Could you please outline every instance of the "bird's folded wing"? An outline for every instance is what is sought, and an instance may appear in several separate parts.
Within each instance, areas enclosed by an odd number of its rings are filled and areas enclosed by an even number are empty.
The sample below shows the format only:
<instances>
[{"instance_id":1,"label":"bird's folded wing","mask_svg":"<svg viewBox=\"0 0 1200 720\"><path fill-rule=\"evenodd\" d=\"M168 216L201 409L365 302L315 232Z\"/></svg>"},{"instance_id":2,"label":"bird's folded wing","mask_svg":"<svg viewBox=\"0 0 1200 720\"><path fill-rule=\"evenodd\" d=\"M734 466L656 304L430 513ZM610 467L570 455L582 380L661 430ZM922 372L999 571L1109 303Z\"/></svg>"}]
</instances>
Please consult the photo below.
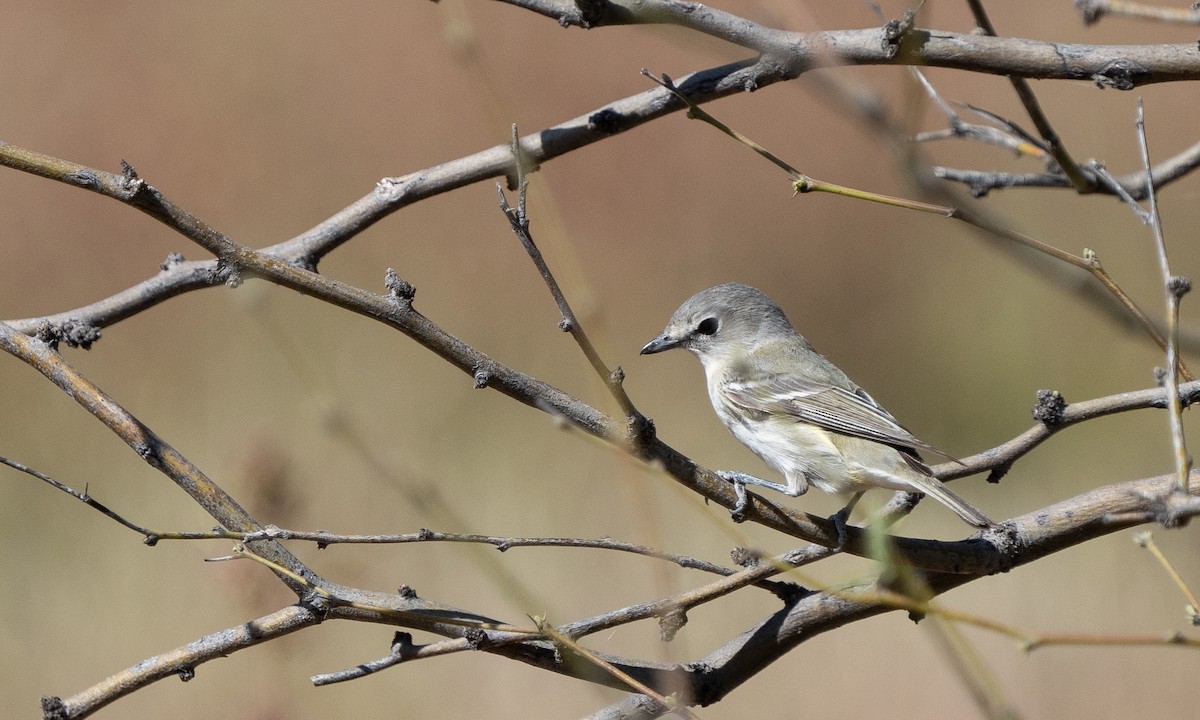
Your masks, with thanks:
<instances>
[{"instance_id":1,"label":"bird's folded wing","mask_svg":"<svg viewBox=\"0 0 1200 720\"><path fill-rule=\"evenodd\" d=\"M953 460L951 457L913 436L861 388L852 391L787 374L776 374L753 380L734 380L727 383L724 392L733 403L745 408L776 415L787 415L834 432L870 440L901 448L925 450Z\"/></svg>"}]
</instances>

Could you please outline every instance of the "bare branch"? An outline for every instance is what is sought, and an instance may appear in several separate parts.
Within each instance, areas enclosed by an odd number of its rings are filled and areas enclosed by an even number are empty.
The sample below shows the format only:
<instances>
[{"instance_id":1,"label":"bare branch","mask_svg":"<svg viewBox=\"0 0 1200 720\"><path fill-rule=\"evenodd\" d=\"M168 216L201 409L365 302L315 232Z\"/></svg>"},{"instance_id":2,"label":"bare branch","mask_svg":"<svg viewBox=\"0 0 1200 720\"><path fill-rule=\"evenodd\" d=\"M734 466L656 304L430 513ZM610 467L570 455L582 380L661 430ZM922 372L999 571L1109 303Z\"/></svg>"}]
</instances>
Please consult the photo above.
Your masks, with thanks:
<instances>
[{"instance_id":1,"label":"bare branch","mask_svg":"<svg viewBox=\"0 0 1200 720\"><path fill-rule=\"evenodd\" d=\"M187 459L95 385L80 374L45 343L25 335L0 321L0 348L25 362L41 373L102 422L154 468L169 477L199 505L226 528L239 531L260 530L258 523L227 493ZM308 572L303 564L279 544L272 541L255 543L255 550L282 566L301 574Z\"/></svg>"},{"instance_id":2,"label":"bare branch","mask_svg":"<svg viewBox=\"0 0 1200 720\"><path fill-rule=\"evenodd\" d=\"M699 116L702 103L800 76L811 69L848 65L928 65L1010 76L1045 142L1029 136L1017 124L977 110L998 128L968 125L926 85L956 133L1024 151L1051 147L1065 174L1055 180L1083 192L1110 192L1130 202L1143 191L1151 199L1171 317L1163 334L1087 251L1078 256L1025 236L956 201L934 204L887 197L883 201L947 215L1090 272L1167 351L1168 386L1068 405L1053 393L1035 411L1038 424L1012 441L936 470L944 480L990 469L993 479L1060 428L1136 407L1171 408L1177 458L1186 458L1178 410L1200 398L1200 388L1177 358L1178 302L1187 284L1169 273L1152 189L1200 165L1200 145L1151 170L1147 149L1141 185L1131 189L1096 164L1075 164L1021 78L1088 79L1103 87L1131 88L1143 83L1200 79L1200 60L1193 45L1135 46L1070 45L917 29L911 16L882 28L816 33L787 33L704 5L663 0L509 0L513 4L582 28L641 23L672 23L752 50L756 58L693 74L503 145L402 177L384 178L364 197L295 238L258 250L243 245L169 200L125 164L123 174L107 173L0 143L0 164L107 195L152 216L213 254L214 259L189 262L172 255L159 274L125 291L73 311L19 321L19 331L0 323L0 347L39 370L188 493L227 529L203 533L161 533L131 523L88 496L16 463L1 461L44 480L151 540L160 538L239 537L253 546L235 553L269 567L303 603L149 659L69 699L47 698L45 713L78 718L164 676L189 678L201 663L331 618L422 629L449 639L418 646L407 633L397 634L385 658L314 678L316 684L354 679L410 660L479 649L550 671L615 688L637 687L658 701L631 695L620 711L658 716L677 700L683 706L714 703L785 653L819 633L898 608L934 614L948 622L999 624L930 606L928 598L900 596L888 575L912 562L928 580L929 597L1120 529L1151 521L1181 524L1200 513L1200 497L1184 463L1176 479L1154 478L1102 487L1010 519L1002 527L951 543L895 536L895 557L878 579L819 592L767 578L835 554L815 544L766 561L761 551L744 551L746 569L737 570L606 538L513 538L423 531L404 535L338 535L284 530L258 523L212 480L61 358L57 343L87 348L107 326L185 291L260 278L384 323L466 373L477 388L490 387L667 472L685 486L728 507L736 501L727 483L656 438L653 425L639 414L621 386L620 369L611 372L591 344L528 233L522 173L540 163L686 107ZM501 204L550 290L568 329L624 411L617 419L460 341L414 308L415 288L389 268L380 294L317 274L319 260L384 217L426 197L488 178L505 177L521 192L514 211L501 191ZM285 538L320 542L486 542L502 550L523 545L593 547L640 554L723 575L702 587L535 631L418 598L410 587L383 594L338 585L316 575L280 545ZM774 591L784 606L698 662L682 665L594 654L577 646L577 637L655 617L665 638L683 627L689 609L755 584ZM782 533L827 545L839 544L838 532L826 521L754 496L746 516ZM847 551L877 558L879 531L914 505L912 495L896 495L876 526L848 530ZM813 180L780 161L802 190L828 189L868 200L884 197ZM1030 647L1070 640L1050 633L1028 643ZM980 1L971 0L982 25L990 27ZM1126 636L1127 643L1147 642L1148 636ZM1197 645L1163 637L1152 641Z\"/></svg>"},{"instance_id":3,"label":"bare branch","mask_svg":"<svg viewBox=\"0 0 1200 720\"><path fill-rule=\"evenodd\" d=\"M964 170L938 166L931 169L936 177L966 184L974 197L984 197L992 190L1018 187L1039 188L1068 188L1073 187L1063 175L1044 173L1027 173L1023 174ZM1145 200L1147 196L1147 178L1152 176L1155 189L1162 188L1192 173L1200 164L1200 141L1190 147L1153 167L1148 175L1144 170L1128 173L1114 178L1124 193L1136 200ZM1110 183L1097 188L1097 192L1116 192ZM1085 174L1095 172L1095 168L1083 166L1082 170Z\"/></svg>"},{"instance_id":4,"label":"bare branch","mask_svg":"<svg viewBox=\"0 0 1200 720\"><path fill-rule=\"evenodd\" d=\"M155 534L154 531L142 527L126 519L89 495L86 491L80 492L40 472L6 457L0 457L0 463L37 478L57 489L72 496L125 527L144 536L148 544L153 544L152 539Z\"/></svg>"},{"instance_id":5,"label":"bare branch","mask_svg":"<svg viewBox=\"0 0 1200 720\"><path fill-rule=\"evenodd\" d=\"M1166 348L1166 340L1149 317L1103 268L1095 254L1089 251L1083 258L1018 232L987 217L979 212L959 207L937 205L851 188L812 178L700 108L672 83L669 77L656 78L643 69L642 73L675 94L688 105L690 117L707 123L746 146L789 174L796 193L825 192L921 212L936 214L963 222L985 232L1020 244L1057 259L1088 271L1120 302L1153 340L1162 348ZM1181 361L1178 365L1181 375L1188 380L1194 379Z\"/></svg>"},{"instance_id":6,"label":"bare branch","mask_svg":"<svg viewBox=\"0 0 1200 720\"><path fill-rule=\"evenodd\" d=\"M173 650L146 659L77 694L65 698L51 697L43 698L43 710L47 717L82 718L127 695L160 680L176 676L186 680L192 679L198 665L318 624L324 619L321 614L303 605L292 605L260 618L205 636Z\"/></svg>"},{"instance_id":7,"label":"bare branch","mask_svg":"<svg viewBox=\"0 0 1200 720\"><path fill-rule=\"evenodd\" d=\"M942 463L934 467L935 475L944 481L997 468L1007 467L1061 429L1100 417L1140 408L1167 408L1169 405L1167 391L1157 388L1123 393L1101 398L1062 405L1050 414L1035 412L1043 418L1041 422L1010 441L980 453L962 459L961 463L951 462ZM1200 401L1200 382L1193 381L1179 386L1178 391L1181 404L1190 405Z\"/></svg>"},{"instance_id":8,"label":"bare branch","mask_svg":"<svg viewBox=\"0 0 1200 720\"><path fill-rule=\"evenodd\" d=\"M1079 166L1071 156L1041 107L1032 89L1024 77L1009 74L1009 80L1038 132L1056 161L1057 165L1070 181L1077 192L1089 192L1094 189L1095 183L1082 172ZM977 25L990 36L998 36L984 8L981 0L968 0L968 4L975 18Z\"/></svg>"},{"instance_id":9,"label":"bare branch","mask_svg":"<svg viewBox=\"0 0 1200 720\"><path fill-rule=\"evenodd\" d=\"M815 593L803 597L753 626L707 656L689 664L686 687L692 694L680 690L680 697L691 703L707 705L718 701L774 661L815 636L853 622L894 610L896 605L881 602L880 592L888 590L871 582L839 589L833 594ZM1022 541L1021 565L1089 539L1121 529L1119 523L1108 523L1108 515L1146 507L1170 488L1173 481L1168 475L1116 484L1086 493L1009 521ZM965 575L936 573L925 576L932 595L936 596L979 578ZM1069 540L1061 531L1066 523L1076 528ZM1160 637L1158 645L1168 640ZM1139 645L1146 638L1137 638Z\"/></svg>"},{"instance_id":10,"label":"bare branch","mask_svg":"<svg viewBox=\"0 0 1200 720\"><path fill-rule=\"evenodd\" d=\"M526 196L527 186L524 175L525 162L523 158L516 126L514 123L512 148L517 169L519 201L516 209L510 206L502 186L497 185L500 207L509 221L511 228L523 246L549 290L561 314L560 329L570 333L595 371L617 402L628 421L643 425L646 419L639 413L623 387L624 372L620 369L610 370L595 348L572 309L532 237L526 212Z\"/></svg>"},{"instance_id":11,"label":"bare branch","mask_svg":"<svg viewBox=\"0 0 1200 720\"><path fill-rule=\"evenodd\" d=\"M1166 349L1166 366L1163 383L1168 395L1168 412L1177 478L1175 493L1187 494L1191 465L1191 460L1187 452L1182 420L1182 408L1178 393L1178 340L1179 306L1182 296L1190 290L1191 284L1187 278L1174 276L1171 272L1167 254L1161 218L1153 185L1149 152L1145 129L1143 105L1139 98L1136 124L1139 146L1147 178L1147 190L1149 201L1149 213L1162 280L1167 312Z\"/></svg>"},{"instance_id":12,"label":"bare branch","mask_svg":"<svg viewBox=\"0 0 1200 720\"><path fill-rule=\"evenodd\" d=\"M1138 546L1148 549L1168 574L1184 596L1188 600L1187 613L1192 625L1200 625L1200 602L1174 566L1154 541L1152 532L1146 531L1135 534L1134 541Z\"/></svg>"}]
</instances>

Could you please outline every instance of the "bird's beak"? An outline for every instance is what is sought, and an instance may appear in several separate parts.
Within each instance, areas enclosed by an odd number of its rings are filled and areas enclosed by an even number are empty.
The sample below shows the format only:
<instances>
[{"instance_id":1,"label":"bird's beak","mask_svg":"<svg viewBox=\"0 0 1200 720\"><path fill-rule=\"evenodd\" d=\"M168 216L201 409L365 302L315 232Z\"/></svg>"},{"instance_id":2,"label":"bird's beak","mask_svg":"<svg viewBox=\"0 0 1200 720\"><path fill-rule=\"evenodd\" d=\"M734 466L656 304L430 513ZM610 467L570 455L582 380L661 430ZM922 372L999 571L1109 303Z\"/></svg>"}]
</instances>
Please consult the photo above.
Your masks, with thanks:
<instances>
[{"instance_id":1,"label":"bird's beak","mask_svg":"<svg viewBox=\"0 0 1200 720\"><path fill-rule=\"evenodd\" d=\"M665 331L661 334L652 340L643 347L639 353L643 355L656 353L675 348L681 346L681 340L677 338L673 338L669 332Z\"/></svg>"}]
</instances>

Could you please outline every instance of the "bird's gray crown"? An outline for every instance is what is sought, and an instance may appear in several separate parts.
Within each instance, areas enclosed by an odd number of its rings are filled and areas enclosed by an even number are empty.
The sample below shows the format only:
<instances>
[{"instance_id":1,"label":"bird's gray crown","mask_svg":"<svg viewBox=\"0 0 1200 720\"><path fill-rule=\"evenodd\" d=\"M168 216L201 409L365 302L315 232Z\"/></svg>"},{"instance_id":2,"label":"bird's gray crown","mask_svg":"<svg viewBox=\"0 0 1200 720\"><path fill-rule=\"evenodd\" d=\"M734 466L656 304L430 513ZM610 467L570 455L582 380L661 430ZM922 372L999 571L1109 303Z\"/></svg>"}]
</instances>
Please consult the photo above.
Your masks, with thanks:
<instances>
[{"instance_id":1,"label":"bird's gray crown","mask_svg":"<svg viewBox=\"0 0 1200 720\"><path fill-rule=\"evenodd\" d=\"M661 334L643 348L643 355L683 346L704 358L718 344L723 347L752 346L768 337L787 338L796 333L781 309L761 291L741 283L726 283L700 291L684 302L674 313Z\"/></svg>"}]
</instances>

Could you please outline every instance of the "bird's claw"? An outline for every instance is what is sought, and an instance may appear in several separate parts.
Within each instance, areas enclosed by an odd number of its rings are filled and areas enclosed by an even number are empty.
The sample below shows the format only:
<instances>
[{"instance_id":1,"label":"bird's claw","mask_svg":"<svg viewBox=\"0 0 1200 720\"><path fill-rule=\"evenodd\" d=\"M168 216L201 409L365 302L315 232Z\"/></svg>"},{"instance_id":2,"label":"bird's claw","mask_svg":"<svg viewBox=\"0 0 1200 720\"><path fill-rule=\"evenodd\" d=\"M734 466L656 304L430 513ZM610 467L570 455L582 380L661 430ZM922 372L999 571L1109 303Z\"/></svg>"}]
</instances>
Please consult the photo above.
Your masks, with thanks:
<instances>
[{"instance_id":1,"label":"bird's claw","mask_svg":"<svg viewBox=\"0 0 1200 720\"><path fill-rule=\"evenodd\" d=\"M731 518L735 523L740 523L745 521L745 511L748 505L748 497L744 482L741 477L740 473L724 471L718 471L714 474L732 484L736 497L736 501L734 507L730 510Z\"/></svg>"},{"instance_id":2,"label":"bird's claw","mask_svg":"<svg viewBox=\"0 0 1200 720\"><path fill-rule=\"evenodd\" d=\"M839 552L845 547L848 537L847 523L851 507L843 507L842 509L829 516L828 520L833 524L837 535L837 544L831 549L835 552Z\"/></svg>"}]
</instances>

